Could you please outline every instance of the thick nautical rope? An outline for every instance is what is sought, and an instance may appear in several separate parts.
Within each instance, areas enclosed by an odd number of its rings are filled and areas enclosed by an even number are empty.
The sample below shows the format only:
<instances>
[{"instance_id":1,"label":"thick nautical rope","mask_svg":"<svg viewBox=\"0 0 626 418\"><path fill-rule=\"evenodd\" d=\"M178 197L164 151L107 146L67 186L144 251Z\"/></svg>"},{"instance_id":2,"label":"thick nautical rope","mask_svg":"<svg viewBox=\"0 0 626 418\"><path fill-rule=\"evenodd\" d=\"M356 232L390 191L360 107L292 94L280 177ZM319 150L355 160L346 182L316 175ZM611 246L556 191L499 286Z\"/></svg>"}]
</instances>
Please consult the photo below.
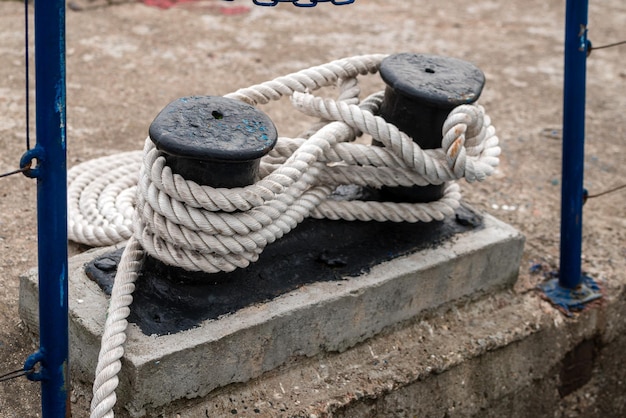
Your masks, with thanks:
<instances>
[{"instance_id":1,"label":"thick nautical rope","mask_svg":"<svg viewBox=\"0 0 626 418\"><path fill-rule=\"evenodd\" d=\"M325 124L308 138L280 138L276 149L263 159L261 166L262 179L244 188L224 189L201 186L172 173L163 156L147 139L136 199L136 218L132 223L132 188L137 167L136 153L100 160L70 172L70 223L70 239L92 245L107 245L129 238L133 230L145 251L167 264L179 266L192 271L218 272L242 268L255 261L264 247L287 233L307 216L336 219L411 222L439 220L454 213L460 198L458 186L449 184L442 199L436 202L411 204L384 202L340 201L327 198L340 183L372 187L440 184L462 178L468 181L482 180L493 172L500 151L494 129L481 106L470 105L460 106L452 111L443 128L443 147L436 150L422 150L412 139L376 114L383 94L375 94L358 105L358 88L353 81L357 75L376 71L382 56L366 56L345 59L241 90L226 96L255 104L266 103L286 95L292 96L294 107L304 113L325 120ZM342 81L344 98L336 101L301 93L333 84ZM370 146L354 143L357 132L369 134L384 146Z\"/></svg>"},{"instance_id":2,"label":"thick nautical rope","mask_svg":"<svg viewBox=\"0 0 626 418\"><path fill-rule=\"evenodd\" d=\"M265 247L293 229L306 217L403 222L428 222L452 215L460 202L459 186L454 180L480 181L492 174L499 161L498 138L483 108L476 105L459 106L450 113L443 126L441 149L423 150L405 134L377 115L383 93L377 93L360 102L357 76L375 73L385 55L366 55L338 60L234 92L226 96L255 105L290 96L295 109L321 120L299 138L279 138L277 145L260 163L261 179L252 185L233 189L215 188L188 181L171 171L162 155L147 138L143 152L132 152L91 161L75 167L68 173L69 183L70 239L90 246L102 246L129 240L118 268L105 327L93 391L92 418L111 417L126 330L134 283L144 251L165 263L195 271L216 272L245 267L256 260ZM332 200L331 195L336 186L345 184L374 187L446 184L443 197L435 203L406 203ZM309 93L330 85L339 85L341 92L338 100L322 99ZM363 145L353 141L362 133L368 134L383 146Z\"/></svg>"},{"instance_id":3,"label":"thick nautical rope","mask_svg":"<svg viewBox=\"0 0 626 418\"><path fill-rule=\"evenodd\" d=\"M91 418L110 418L114 416L113 408L117 400L115 391L119 383L118 374L121 369L121 359L124 353L124 344L126 340L126 331L128 324L127 320L132 302L132 294L135 288L135 283L143 256L141 245L132 237L126 245L119 264L111 294L111 298L101 341L101 346L98 359L93 387L93 397L91 403Z\"/></svg>"}]
</instances>

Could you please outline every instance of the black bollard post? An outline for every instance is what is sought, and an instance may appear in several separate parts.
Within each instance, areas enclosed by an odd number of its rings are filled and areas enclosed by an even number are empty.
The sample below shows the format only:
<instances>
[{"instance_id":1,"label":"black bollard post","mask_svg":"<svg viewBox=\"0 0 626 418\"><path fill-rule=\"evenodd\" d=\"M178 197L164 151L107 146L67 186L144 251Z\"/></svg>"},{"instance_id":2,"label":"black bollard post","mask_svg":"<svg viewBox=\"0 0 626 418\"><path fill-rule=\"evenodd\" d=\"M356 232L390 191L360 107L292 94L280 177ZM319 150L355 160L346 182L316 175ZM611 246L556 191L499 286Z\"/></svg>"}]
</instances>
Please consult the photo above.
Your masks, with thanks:
<instances>
[{"instance_id":1,"label":"black bollard post","mask_svg":"<svg viewBox=\"0 0 626 418\"><path fill-rule=\"evenodd\" d=\"M129 321L138 325L145 335L166 335L200 326L206 319L215 319L248 306L267 301L310 283L336 280L362 274L376 264L425 248L432 248L433 244L481 225L480 217L467 209L460 208L459 213L467 223L448 219L440 223L356 222L306 219L287 235L267 246L258 261L244 269L210 274L187 271L179 267L168 265L150 256L146 256L136 285ZM177 100L166 107L155 119L149 130L151 139L166 156L167 163L173 171L196 183L228 188L246 186L256 180L261 157L271 150L277 139L276 131L270 119L255 108L240 102L216 97L191 97ZM120 250L102 256L86 266L86 274L106 290L114 280L116 266L121 255ZM387 188L398 199L415 200L415 195L421 188ZM365 190L373 196L370 200L380 200L377 191ZM407 120L415 123L415 117L410 114ZM441 125L448 112L442 112ZM399 196L398 189L410 197ZM376 237L376 245L371 244L371 237ZM409 133L415 134L401 125Z\"/></svg>"},{"instance_id":2,"label":"black bollard post","mask_svg":"<svg viewBox=\"0 0 626 418\"><path fill-rule=\"evenodd\" d=\"M239 101L222 97L210 96L182 97L169 104L156 116L149 129L149 136L157 148L165 154L166 162L173 172L200 185L229 188L246 186L254 183L258 177L260 159L273 148L277 140L277 131L271 119L257 108ZM206 273L187 271L179 267L167 265L150 256L146 256L142 271L143 276L153 276L176 282L195 282L206 278ZM219 273L212 275L212 281L219 281Z\"/></svg>"},{"instance_id":3,"label":"black bollard post","mask_svg":"<svg viewBox=\"0 0 626 418\"><path fill-rule=\"evenodd\" d=\"M443 123L451 110L460 105L473 103L479 98L486 79L482 71L471 63L454 58L424 54L402 53L389 56L382 61L379 74L387 85L380 111L380 116L397 127L412 138L423 149L441 148ZM443 185L429 185L408 187L383 187L380 193L381 199L388 201L417 203L437 200L443 196Z\"/></svg>"}]
</instances>

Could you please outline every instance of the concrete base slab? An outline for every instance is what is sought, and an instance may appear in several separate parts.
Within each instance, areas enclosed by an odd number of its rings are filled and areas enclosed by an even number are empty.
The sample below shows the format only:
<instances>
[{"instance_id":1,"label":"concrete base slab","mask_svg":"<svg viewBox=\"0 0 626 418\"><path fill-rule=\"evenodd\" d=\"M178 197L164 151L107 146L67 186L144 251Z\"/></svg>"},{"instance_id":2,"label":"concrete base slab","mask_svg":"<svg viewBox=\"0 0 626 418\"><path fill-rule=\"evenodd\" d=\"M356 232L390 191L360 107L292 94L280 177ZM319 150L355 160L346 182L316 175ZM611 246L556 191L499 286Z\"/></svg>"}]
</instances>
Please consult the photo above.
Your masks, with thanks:
<instances>
[{"instance_id":1,"label":"concrete base slab","mask_svg":"<svg viewBox=\"0 0 626 418\"><path fill-rule=\"evenodd\" d=\"M425 417L474 418L580 417L597 418L626 416L626 370L623 366L626 343L626 296L622 282L612 285L604 301L568 318L533 291L521 294L513 291L496 292L471 303L446 305L372 338L341 353L326 353L288 365L244 384L234 384L213 392L203 399L180 401L150 412L150 416L169 418L228 417L283 418L402 418Z\"/></svg>"},{"instance_id":2,"label":"concrete base slab","mask_svg":"<svg viewBox=\"0 0 626 418\"><path fill-rule=\"evenodd\" d=\"M512 286L516 279L525 239L518 231L488 215L484 215L484 228L456 235L436 248L423 250L375 266L369 273L340 281L309 284L268 302L248 307L216 320L206 321L196 328L170 335L146 336L134 325L130 323L118 393L118 402L133 416L141 416L162 406L181 399L203 397L215 389L236 382L245 382L300 357L309 357L326 352L342 352L393 325L408 320L446 303L483 294ZM74 378L92 382L109 300L96 284L85 276L83 266L94 258L114 249L110 247L86 252L70 259L70 315L71 361ZM30 329L37 330L37 273L33 271L21 278L20 315Z\"/></svg>"}]
</instances>

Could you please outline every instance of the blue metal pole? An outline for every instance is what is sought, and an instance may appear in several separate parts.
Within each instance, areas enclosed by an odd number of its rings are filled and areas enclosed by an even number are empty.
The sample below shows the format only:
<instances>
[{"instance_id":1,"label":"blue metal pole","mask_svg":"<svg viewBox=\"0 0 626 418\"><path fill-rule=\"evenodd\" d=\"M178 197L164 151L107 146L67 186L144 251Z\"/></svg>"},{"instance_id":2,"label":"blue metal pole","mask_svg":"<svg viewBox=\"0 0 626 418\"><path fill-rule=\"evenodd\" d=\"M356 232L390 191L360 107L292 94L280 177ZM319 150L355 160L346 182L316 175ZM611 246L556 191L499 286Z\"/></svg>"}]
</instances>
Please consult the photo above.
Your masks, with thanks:
<instances>
[{"instance_id":1,"label":"blue metal pole","mask_svg":"<svg viewBox=\"0 0 626 418\"><path fill-rule=\"evenodd\" d=\"M560 274L559 283L563 288L574 289L582 283L581 261L582 241L583 176L584 168L585 103L586 89L586 60L588 49L587 30L588 0L567 0L566 7L564 79L563 142L561 221L560 256Z\"/></svg>"},{"instance_id":2,"label":"blue metal pole","mask_svg":"<svg viewBox=\"0 0 626 418\"><path fill-rule=\"evenodd\" d=\"M42 416L46 418L70 416L68 397L69 379L68 295L67 206L66 142L65 35L65 0L36 0L34 5L35 19L36 116L36 129L37 145L22 157L22 166L36 158L37 166L25 174L37 178L38 263L39 277L39 317L40 349L26 360L24 370L36 369L27 377L42 383Z\"/></svg>"},{"instance_id":3,"label":"blue metal pole","mask_svg":"<svg viewBox=\"0 0 626 418\"><path fill-rule=\"evenodd\" d=\"M586 75L586 61L590 44L587 38L588 0L566 0L564 68L563 136L562 155L561 235L560 240L560 269L558 279L553 279L539 285L548 299L569 314L574 310L581 310L588 302L601 298L602 294L599 287L592 278L582 274L581 264L582 242L582 225L584 158Z\"/></svg>"}]
</instances>

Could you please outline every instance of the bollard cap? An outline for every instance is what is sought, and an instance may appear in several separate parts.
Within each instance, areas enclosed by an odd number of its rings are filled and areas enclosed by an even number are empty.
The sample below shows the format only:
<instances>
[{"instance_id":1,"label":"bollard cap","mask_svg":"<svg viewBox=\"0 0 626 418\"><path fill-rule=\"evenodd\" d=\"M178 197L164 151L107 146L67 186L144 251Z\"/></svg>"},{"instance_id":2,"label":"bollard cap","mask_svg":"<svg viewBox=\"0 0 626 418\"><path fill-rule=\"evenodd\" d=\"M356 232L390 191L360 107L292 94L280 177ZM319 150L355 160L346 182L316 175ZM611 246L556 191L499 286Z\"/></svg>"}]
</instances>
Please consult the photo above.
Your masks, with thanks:
<instances>
[{"instance_id":1,"label":"bollard cap","mask_svg":"<svg viewBox=\"0 0 626 418\"><path fill-rule=\"evenodd\" d=\"M191 96L177 99L169 104L159 113L150 126L149 133L151 139L159 150L176 157L195 160L226 162L243 162L256 160L268 153L274 146L277 140L276 127L268 116L260 110L243 102L218 96Z\"/></svg>"},{"instance_id":2,"label":"bollard cap","mask_svg":"<svg viewBox=\"0 0 626 418\"><path fill-rule=\"evenodd\" d=\"M400 53L388 57L383 60L380 67L380 74L385 83L398 94L429 106L450 109L462 104L469 104L475 102L481 94L485 81L484 73L476 66L468 62L453 58L426 54Z\"/></svg>"}]
</instances>

